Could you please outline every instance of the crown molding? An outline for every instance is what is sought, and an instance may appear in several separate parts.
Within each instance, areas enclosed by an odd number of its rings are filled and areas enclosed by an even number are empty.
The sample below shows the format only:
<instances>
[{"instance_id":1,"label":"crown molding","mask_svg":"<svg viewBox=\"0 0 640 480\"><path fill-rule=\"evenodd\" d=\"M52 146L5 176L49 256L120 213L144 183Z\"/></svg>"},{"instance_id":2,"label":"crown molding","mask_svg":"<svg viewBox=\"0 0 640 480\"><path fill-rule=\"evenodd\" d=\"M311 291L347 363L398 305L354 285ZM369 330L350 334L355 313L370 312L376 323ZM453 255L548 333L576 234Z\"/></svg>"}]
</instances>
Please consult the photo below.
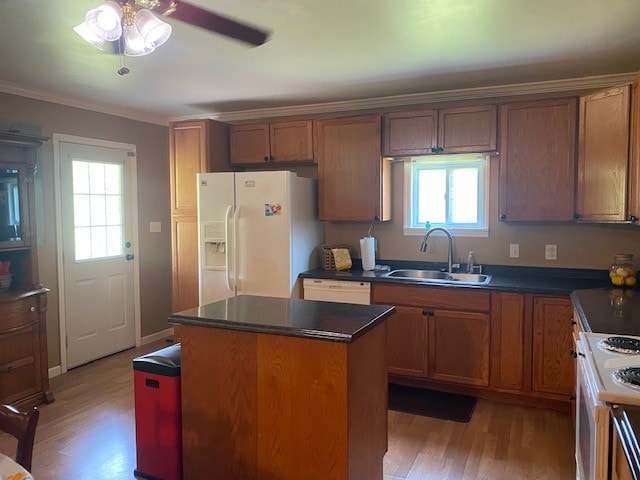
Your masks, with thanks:
<instances>
[{"instance_id":1,"label":"crown molding","mask_svg":"<svg viewBox=\"0 0 640 480\"><path fill-rule=\"evenodd\" d=\"M130 109L111 104L81 99L27 87L0 80L0 92L92 111L157 125L167 126L170 121L177 121L207 118L230 123L240 121L282 117L390 108L431 103L490 98L508 97L565 92L576 92L609 87L632 82L637 76L636 72L527 83L502 85L430 92L345 101L322 103L218 113L205 113L191 116L167 117Z\"/></svg>"},{"instance_id":2,"label":"crown molding","mask_svg":"<svg viewBox=\"0 0 640 480\"><path fill-rule=\"evenodd\" d=\"M452 101L519 96L561 92L572 92L609 87L632 82L637 76L636 72L628 73L605 75L547 81L493 86L431 92L346 101L312 104L287 107L247 110L233 112L205 114L206 118L232 123L236 121L251 120L266 118L365 110ZM196 119L204 116L200 115L187 117L171 118L171 121Z\"/></svg>"},{"instance_id":3,"label":"crown molding","mask_svg":"<svg viewBox=\"0 0 640 480\"><path fill-rule=\"evenodd\" d=\"M0 80L0 92L29 98L58 104L105 114L126 118L137 121L165 126L169 123L167 117L129 109L111 104L81 99L23 86Z\"/></svg>"}]
</instances>

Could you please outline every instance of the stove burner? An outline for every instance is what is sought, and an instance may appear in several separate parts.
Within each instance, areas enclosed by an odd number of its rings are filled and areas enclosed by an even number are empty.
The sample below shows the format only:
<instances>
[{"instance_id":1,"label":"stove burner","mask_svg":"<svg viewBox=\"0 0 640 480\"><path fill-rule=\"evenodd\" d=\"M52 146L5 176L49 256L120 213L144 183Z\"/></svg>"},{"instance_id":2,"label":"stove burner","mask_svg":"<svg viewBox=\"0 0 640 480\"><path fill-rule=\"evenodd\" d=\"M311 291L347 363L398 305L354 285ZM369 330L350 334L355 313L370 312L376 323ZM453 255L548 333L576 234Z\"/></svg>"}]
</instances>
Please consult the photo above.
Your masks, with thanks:
<instances>
[{"instance_id":1,"label":"stove burner","mask_svg":"<svg viewBox=\"0 0 640 480\"><path fill-rule=\"evenodd\" d=\"M631 388L640 389L640 367L628 367L617 370L613 374L614 380L623 385L631 387Z\"/></svg>"},{"instance_id":2,"label":"stove burner","mask_svg":"<svg viewBox=\"0 0 640 480\"><path fill-rule=\"evenodd\" d=\"M640 340L634 338L618 336L613 336L602 340L600 344L603 348L614 352L628 354L640 354Z\"/></svg>"}]
</instances>

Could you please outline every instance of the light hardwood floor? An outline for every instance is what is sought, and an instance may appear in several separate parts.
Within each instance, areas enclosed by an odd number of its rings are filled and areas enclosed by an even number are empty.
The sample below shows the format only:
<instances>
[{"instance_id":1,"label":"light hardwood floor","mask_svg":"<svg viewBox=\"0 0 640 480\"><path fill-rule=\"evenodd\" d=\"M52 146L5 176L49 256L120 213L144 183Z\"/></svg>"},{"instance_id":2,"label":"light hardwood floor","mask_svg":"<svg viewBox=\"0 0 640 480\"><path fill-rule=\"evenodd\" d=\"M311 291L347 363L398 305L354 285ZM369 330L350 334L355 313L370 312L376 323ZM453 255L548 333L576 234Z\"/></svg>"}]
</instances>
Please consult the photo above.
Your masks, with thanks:
<instances>
[{"instance_id":1,"label":"light hardwood floor","mask_svg":"<svg viewBox=\"0 0 640 480\"><path fill-rule=\"evenodd\" d=\"M458 423L389 411L389 450L384 459L384 480L466 480L476 479L499 480L533 479L540 480L566 480L575 479L573 433L570 415L552 411L479 400L470 423ZM133 376L131 359L166 346L166 342L158 342L140 348L127 351L73 370L51 380L56 400L53 404L42 406L34 450L33 473L36 480L70 479L79 480L132 480L135 463ZM11 452L14 444L5 437L0 437L0 452Z\"/></svg>"}]
</instances>

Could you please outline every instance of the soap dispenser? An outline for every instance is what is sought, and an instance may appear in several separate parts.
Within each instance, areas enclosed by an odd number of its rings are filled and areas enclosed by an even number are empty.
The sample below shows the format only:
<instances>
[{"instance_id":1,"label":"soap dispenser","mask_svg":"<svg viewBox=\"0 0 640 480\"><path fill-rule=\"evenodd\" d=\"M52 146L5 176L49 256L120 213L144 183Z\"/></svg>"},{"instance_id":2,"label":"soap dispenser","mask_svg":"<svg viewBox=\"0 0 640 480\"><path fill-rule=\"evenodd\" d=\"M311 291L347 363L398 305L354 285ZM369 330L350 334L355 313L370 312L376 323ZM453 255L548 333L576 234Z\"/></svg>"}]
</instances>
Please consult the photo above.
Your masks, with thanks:
<instances>
[{"instance_id":1,"label":"soap dispenser","mask_svg":"<svg viewBox=\"0 0 640 480\"><path fill-rule=\"evenodd\" d=\"M473 251L469 251L467 259L467 272L470 273L474 273L474 269L476 262L475 258L475 254Z\"/></svg>"}]
</instances>

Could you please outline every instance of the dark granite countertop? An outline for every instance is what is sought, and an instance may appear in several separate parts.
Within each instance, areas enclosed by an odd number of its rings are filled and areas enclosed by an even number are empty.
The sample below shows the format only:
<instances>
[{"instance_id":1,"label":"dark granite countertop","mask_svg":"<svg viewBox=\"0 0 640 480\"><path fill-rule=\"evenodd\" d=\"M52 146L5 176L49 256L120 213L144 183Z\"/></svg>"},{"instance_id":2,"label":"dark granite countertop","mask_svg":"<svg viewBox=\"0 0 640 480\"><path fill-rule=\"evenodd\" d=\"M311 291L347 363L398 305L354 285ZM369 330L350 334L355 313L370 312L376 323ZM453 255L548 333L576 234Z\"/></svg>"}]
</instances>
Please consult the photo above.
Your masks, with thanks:
<instances>
[{"instance_id":1,"label":"dark granite countertop","mask_svg":"<svg viewBox=\"0 0 640 480\"><path fill-rule=\"evenodd\" d=\"M589 332L640 336L640 290L627 288L599 288L601 289L575 290L570 296L583 330Z\"/></svg>"},{"instance_id":2,"label":"dark granite countertop","mask_svg":"<svg viewBox=\"0 0 640 480\"><path fill-rule=\"evenodd\" d=\"M610 283L606 270L597 270L531 267L495 266L487 265L483 266L483 273L491 276L490 282L485 285L469 285L449 283L426 282L415 280L392 278L383 276L389 271L362 271L360 262L355 259L353 269L342 271L329 271L322 269L317 269L301 273L299 278L311 278L376 282L433 286L439 286L457 288L472 288L527 293L532 293L562 295L569 295L573 290L592 289L606 286ZM378 264L390 266L391 270L400 269L416 269L439 270L446 268L446 264L438 263L409 261L379 260Z\"/></svg>"},{"instance_id":3,"label":"dark granite countertop","mask_svg":"<svg viewBox=\"0 0 640 480\"><path fill-rule=\"evenodd\" d=\"M394 311L394 307L378 305L358 305L295 299L242 295L169 315L169 323L246 331L344 342L352 342L369 330L380 323Z\"/></svg>"},{"instance_id":4,"label":"dark granite countertop","mask_svg":"<svg viewBox=\"0 0 640 480\"><path fill-rule=\"evenodd\" d=\"M640 480L640 448L637 440L640 433L640 408L632 406L613 405L612 412L613 423L617 431L634 480Z\"/></svg>"}]
</instances>

